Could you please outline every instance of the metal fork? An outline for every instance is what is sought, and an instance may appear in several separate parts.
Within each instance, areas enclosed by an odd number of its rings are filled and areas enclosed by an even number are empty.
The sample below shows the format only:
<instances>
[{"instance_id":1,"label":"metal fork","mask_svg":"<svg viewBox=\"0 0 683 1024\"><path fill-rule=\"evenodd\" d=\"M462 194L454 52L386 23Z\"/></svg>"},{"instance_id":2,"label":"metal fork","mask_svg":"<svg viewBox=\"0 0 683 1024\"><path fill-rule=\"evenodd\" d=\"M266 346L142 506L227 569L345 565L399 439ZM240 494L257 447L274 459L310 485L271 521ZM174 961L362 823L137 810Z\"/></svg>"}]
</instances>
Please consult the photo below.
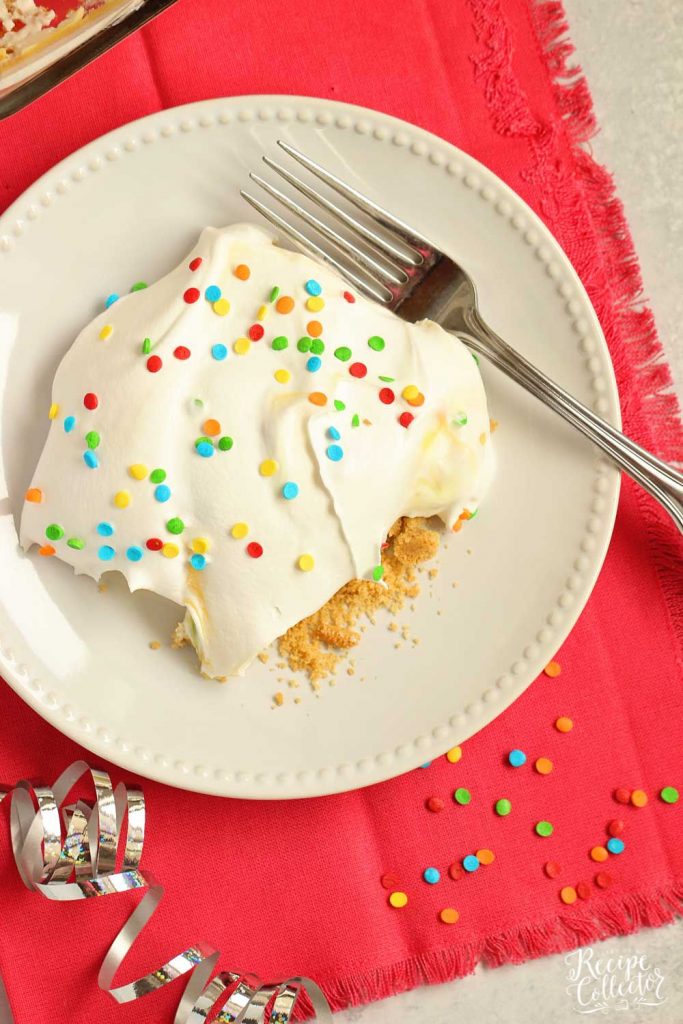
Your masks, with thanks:
<instances>
[{"instance_id":1,"label":"metal fork","mask_svg":"<svg viewBox=\"0 0 683 1024\"><path fill-rule=\"evenodd\" d=\"M385 306L410 323L429 318L460 337L472 351L483 356L595 443L609 458L660 503L683 533L683 474L641 447L567 392L517 352L488 326L479 312L475 284L464 269L415 230L289 144L281 140L277 144L296 161L365 216L362 221L267 156L263 157L265 164L322 211L337 219L347 231L344 235L254 172L250 174L251 180L314 231L312 235L301 230L245 190L240 195L303 250L332 266L363 295Z\"/></svg>"}]
</instances>

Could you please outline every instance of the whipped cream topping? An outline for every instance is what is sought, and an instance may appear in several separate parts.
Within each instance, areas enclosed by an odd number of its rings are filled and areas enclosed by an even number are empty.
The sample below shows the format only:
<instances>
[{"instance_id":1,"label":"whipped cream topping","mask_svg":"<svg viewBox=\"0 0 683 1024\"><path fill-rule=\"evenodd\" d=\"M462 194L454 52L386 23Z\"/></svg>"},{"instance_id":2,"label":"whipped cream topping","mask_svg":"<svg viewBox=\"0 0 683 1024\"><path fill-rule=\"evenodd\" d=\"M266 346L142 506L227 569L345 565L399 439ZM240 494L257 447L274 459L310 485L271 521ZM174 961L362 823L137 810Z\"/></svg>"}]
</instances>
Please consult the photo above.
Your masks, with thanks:
<instances>
[{"instance_id":1,"label":"whipped cream topping","mask_svg":"<svg viewBox=\"0 0 683 1024\"><path fill-rule=\"evenodd\" d=\"M486 398L476 362L462 343L432 322L408 325L388 311L352 293L337 275L303 255L279 248L268 233L252 226L239 225L224 229L205 229L192 253L166 277L113 302L81 332L59 366L53 386L49 434L24 505L20 541L97 579L108 569L123 572L131 590L148 589L186 607L183 629L196 647L204 673L216 679L242 673L260 650L321 606L351 578L381 580L381 544L399 516L439 516L449 528L475 511L491 479L492 459Z\"/></svg>"}]
</instances>

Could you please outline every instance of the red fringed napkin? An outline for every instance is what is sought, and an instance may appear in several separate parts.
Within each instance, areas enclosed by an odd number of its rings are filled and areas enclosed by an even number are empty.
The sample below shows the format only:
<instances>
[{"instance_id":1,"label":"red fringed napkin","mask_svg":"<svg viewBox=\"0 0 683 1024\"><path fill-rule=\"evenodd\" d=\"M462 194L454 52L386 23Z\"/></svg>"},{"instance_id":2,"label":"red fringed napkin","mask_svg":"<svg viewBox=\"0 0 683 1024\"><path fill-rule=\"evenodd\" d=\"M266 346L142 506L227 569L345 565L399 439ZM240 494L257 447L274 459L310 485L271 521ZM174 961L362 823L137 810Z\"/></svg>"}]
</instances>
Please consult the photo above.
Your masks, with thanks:
<instances>
[{"instance_id":1,"label":"red fringed napkin","mask_svg":"<svg viewBox=\"0 0 683 1024\"><path fill-rule=\"evenodd\" d=\"M650 499L625 481L612 547L591 601L558 657L563 669L558 678L541 677L501 718L465 744L460 762L446 761L366 791L284 805L205 798L146 783L151 826L144 861L167 885L167 897L133 956L129 971L148 969L200 937L223 949L223 964L276 978L304 972L322 983L334 1007L379 998L424 981L441 981L471 971L480 957L494 965L557 951L617 932L669 921L683 906L683 800L671 806L657 796L663 786L683 787L683 713L681 643L683 632L683 543ZM608 176L580 146L595 130L588 89L571 60L560 3L525 0L378 0L359 8L339 0L260 5L242 0L182 0L170 12L71 81L0 127L2 205L56 161L104 131L160 108L210 96L287 92L327 96L385 110L443 135L486 163L527 200L556 234L590 292L610 345L619 381L626 431L668 459L681 459L683 434L650 313L637 304L640 281L628 231ZM24 891L0 837L0 969L21 1024L60 1019L163 1022L177 996L171 990L119 1010L95 986L97 966L135 896L56 907ZM0 689L0 779L9 783L26 774L50 782L80 751L43 722L6 687ZM598 864L588 850L605 844L607 822L622 819L625 850ZM480 849L493 850L495 862L457 880L447 877L448 865ZM393 910L379 881L383 873L392 873L410 898L407 908ZM616 787L646 792L648 806L619 805L612 795ZM525 750L528 764L514 770L503 759L512 747ZM588 899L564 905L558 890L578 885ZM472 803L460 807L450 797L457 785L472 791ZM440 869L442 881L430 887L420 877L428 865ZM437 915L447 906L459 910L459 923L446 926ZM512 814L498 817L491 808L501 796L512 801ZM540 755L554 762L553 773L542 776L532 766ZM542 839L533 829L539 819L553 823L554 835ZM565 734L553 727L558 716L569 716L575 727ZM445 798L441 814L424 808L429 796ZM542 867L549 859L561 865L557 878L547 878ZM599 871L611 876L608 889L594 884Z\"/></svg>"}]
</instances>

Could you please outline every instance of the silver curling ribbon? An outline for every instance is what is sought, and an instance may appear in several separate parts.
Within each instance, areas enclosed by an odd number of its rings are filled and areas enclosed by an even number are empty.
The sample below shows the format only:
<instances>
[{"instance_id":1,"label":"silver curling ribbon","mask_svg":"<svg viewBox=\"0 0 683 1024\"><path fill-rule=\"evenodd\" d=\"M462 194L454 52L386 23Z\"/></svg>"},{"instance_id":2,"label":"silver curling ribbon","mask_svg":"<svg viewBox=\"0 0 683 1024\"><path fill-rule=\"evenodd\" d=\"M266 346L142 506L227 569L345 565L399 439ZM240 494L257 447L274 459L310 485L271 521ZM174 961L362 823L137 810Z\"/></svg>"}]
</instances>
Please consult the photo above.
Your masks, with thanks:
<instances>
[{"instance_id":1,"label":"silver curling ribbon","mask_svg":"<svg viewBox=\"0 0 683 1024\"><path fill-rule=\"evenodd\" d=\"M145 799L141 790L120 784L114 790L108 773L79 760L66 769L51 788L22 780L9 790L0 789L0 801L9 800L11 841L15 863L25 887L53 901L72 901L146 888L145 895L114 940L103 961L98 978L99 986L120 1003L135 1001L186 975L187 981L172 1024L203 1024L210 1017L218 1024L262 1024L268 1015L269 1024L288 1024L301 992L305 990L320 1024L331 1024L332 1016L326 999L316 982L301 976L267 984L251 973L215 971L220 953L202 942L189 947L158 968L133 981L115 987L114 980L123 961L161 902L164 889L151 873L140 871L145 831ZM95 794L93 802L65 803L72 788L88 774ZM0 1024L15 1024L6 992L0 977Z\"/></svg>"}]
</instances>

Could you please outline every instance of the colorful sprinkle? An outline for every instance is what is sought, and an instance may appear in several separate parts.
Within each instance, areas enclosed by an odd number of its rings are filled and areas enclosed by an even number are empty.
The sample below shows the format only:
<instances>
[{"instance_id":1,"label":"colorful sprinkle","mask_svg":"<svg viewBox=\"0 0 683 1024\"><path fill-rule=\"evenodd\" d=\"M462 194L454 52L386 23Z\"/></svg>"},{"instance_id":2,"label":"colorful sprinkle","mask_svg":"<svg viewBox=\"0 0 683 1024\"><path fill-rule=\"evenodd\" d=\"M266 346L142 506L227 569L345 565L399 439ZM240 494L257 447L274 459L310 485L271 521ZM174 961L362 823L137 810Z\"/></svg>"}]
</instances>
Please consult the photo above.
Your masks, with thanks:
<instances>
[{"instance_id":1,"label":"colorful sprinkle","mask_svg":"<svg viewBox=\"0 0 683 1024\"><path fill-rule=\"evenodd\" d=\"M334 356L340 361L345 362L350 359L352 355L352 350L348 347L342 346L337 348L334 352Z\"/></svg>"},{"instance_id":2,"label":"colorful sprinkle","mask_svg":"<svg viewBox=\"0 0 683 1024\"><path fill-rule=\"evenodd\" d=\"M309 394L308 399L311 403L317 406L325 406L327 403L327 397L324 393L318 392L314 392Z\"/></svg>"},{"instance_id":3,"label":"colorful sprinkle","mask_svg":"<svg viewBox=\"0 0 683 1024\"><path fill-rule=\"evenodd\" d=\"M202 425L202 429L207 436L212 437L217 436L221 430L220 422L215 419L211 418L205 421Z\"/></svg>"},{"instance_id":4,"label":"colorful sprinkle","mask_svg":"<svg viewBox=\"0 0 683 1024\"><path fill-rule=\"evenodd\" d=\"M220 438L218 442L218 446L219 450L224 451L230 450L233 446L233 438L227 435Z\"/></svg>"},{"instance_id":5,"label":"colorful sprinkle","mask_svg":"<svg viewBox=\"0 0 683 1024\"><path fill-rule=\"evenodd\" d=\"M99 445L101 440L100 435L97 431L89 431L85 436L86 443L89 449L96 449Z\"/></svg>"},{"instance_id":6,"label":"colorful sprinkle","mask_svg":"<svg viewBox=\"0 0 683 1024\"><path fill-rule=\"evenodd\" d=\"M222 292L219 286L215 285L210 285L205 291L205 298L208 302L213 303L217 302L222 296Z\"/></svg>"},{"instance_id":7,"label":"colorful sprinkle","mask_svg":"<svg viewBox=\"0 0 683 1024\"><path fill-rule=\"evenodd\" d=\"M56 554L55 548L51 545L44 545L39 548L39 555L44 557L48 557L53 556Z\"/></svg>"},{"instance_id":8,"label":"colorful sprinkle","mask_svg":"<svg viewBox=\"0 0 683 1024\"><path fill-rule=\"evenodd\" d=\"M234 274L239 280L245 281L249 279L251 273L250 268L244 264L240 264L235 267Z\"/></svg>"},{"instance_id":9,"label":"colorful sprinkle","mask_svg":"<svg viewBox=\"0 0 683 1024\"><path fill-rule=\"evenodd\" d=\"M190 558L190 563L193 569L197 571L201 571L205 568L206 564L206 559L204 555L199 553L193 553Z\"/></svg>"},{"instance_id":10,"label":"colorful sprinkle","mask_svg":"<svg viewBox=\"0 0 683 1024\"><path fill-rule=\"evenodd\" d=\"M632 791L630 799L631 804L636 807L641 808L647 805L648 801L648 797L644 790L636 789Z\"/></svg>"},{"instance_id":11,"label":"colorful sprinkle","mask_svg":"<svg viewBox=\"0 0 683 1024\"><path fill-rule=\"evenodd\" d=\"M342 294L344 299L351 304L355 303L355 296L351 293L345 290Z\"/></svg>"},{"instance_id":12,"label":"colorful sprinkle","mask_svg":"<svg viewBox=\"0 0 683 1024\"><path fill-rule=\"evenodd\" d=\"M336 399L333 402L334 406L337 411L344 411L346 407L344 402L340 400Z\"/></svg>"},{"instance_id":13,"label":"colorful sprinkle","mask_svg":"<svg viewBox=\"0 0 683 1024\"><path fill-rule=\"evenodd\" d=\"M608 834L615 837L621 835L625 829L625 825L624 821L617 819L613 819L608 823L607 830Z\"/></svg>"},{"instance_id":14,"label":"colorful sprinkle","mask_svg":"<svg viewBox=\"0 0 683 1024\"><path fill-rule=\"evenodd\" d=\"M337 428L331 425L328 429L327 433L330 438L334 440L341 440L341 435Z\"/></svg>"},{"instance_id":15,"label":"colorful sprinkle","mask_svg":"<svg viewBox=\"0 0 683 1024\"><path fill-rule=\"evenodd\" d=\"M286 336L278 336L273 339L271 345L272 349L276 351L281 351L287 349L289 344L288 340Z\"/></svg>"},{"instance_id":16,"label":"colorful sprinkle","mask_svg":"<svg viewBox=\"0 0 683 1024\"><path fill-rule=\"evenodd\" d=\"M108 324L108 325L103 326L99 334L100 340L104 341L108 339L112 335L114 330L113 326Z\"/></svg>"},{"instance_id":17,"label":"colorful sprinkle","mask_svg":"<svg viewBox=\"0 0 683 1024\"><path fill-rule=\"evenodd\" d=\"M484 865L488 865L492 864L495 860L495 854L489 849L485 848L476 851L476 856L480 863Z\"/></svg>"},{"instance_id":18,"label":"colorful sprinkle","mask_svg":"<svg viewBox=\"0 0 683 1024\"><path fill-rule=\"evenodd\" d=\"M227 347L221 343L216 343L211 348L211 354L214 360L219 361L223 361L227 357L228 351Z\"/></svg>"},{"instance_id":19,"label":"colorful sprinkle","mask_svg":"<svg viewBox=\"0 0 683 1024\"><path fill-rule=\"evenodd\" d=\"M428 810L434 813L438 813L443 810L445 805L444 800L435 796L433 796L428 798L426 802L426 806Z\"/></svg>"},{"instance_id":20,"label":"colorful sprinkle","mask_svg":"<svg viewBox=\"0 0 683 1024\"><path fill-rule=\"evenodd\" d=\"M307 333L313 338L319 338L322 333L323 328L321 323L317 320L313 320L308 322L307 327Z\"/></svg>"},{"instance_id":21,"label":"colorful sprinkle","mask_svg":"<svg viewBox=\"0 0 683 1024\"><path fill-rule=\"evenodd\" d=\"M85 463L88 468L95 469L99 467L99 460L95 452L89 449L83 454L83 459Z\"/></svg>"},{"instance_id":22,"label":"colorful sprinkle","mask_svg":"<svg viewBox=\"0 0 683 1024\"><path fill-rule=\"evenodd\" d=\"M41 503L43 499L43 493L41 489L37 488L29 488L25 494L25 501L32 503Z\"/></svg>"},{"instance_id":23,"label":"colorful sprinkle","mask_svg":"<svg viewBox=\"0 0 683 1024\"><path fill-rule=\"evenodd\" d=\"M454 862L449 865L448 872L450 878L455 881L462 879L463 875L463 870L460 864Z\"/></svg>"},{"instance_id":24,"label":"colorful sprinkle","mask_svg":"<svg viewBox=\"0 0 683 1024\"><path fill-rule=\"evenodd\" d=\"M577 895L581 899L585 900L590 899L592 894L590 886L585 882L579 882L576 886Z\"/></svg>"},{"instance_id":25,"label":"colorful sprinkle","mask_svg":"<svg viewBox=\"0 0 683 1024\"><path fill-rule=\"evenodd\" d=\"M246 537L249 533L249 529L248 524L242 522L234 524L231 530L231 534L233 538L238 539L242 539Z\"/></svg>"},{"instance_id":26,"label":"colorful sprinkle","mask_svg":"<svg viewBox=\"0 0 683 1024\"><path fill-rule=\"evenodd\" d=\"M565 886L560 891L559 896L563 903L570 905L576 902L577 898L577 894L576 889L570 886Z\"/></svg>"},{"instance_id":27,"label":"colorful sprinkle","mask_svg":"<svg viewBox=\"0 0 683 1024\"><path fill-rule=\"evenodd\" d=\"M111 561L115 556L115 549L109 545L102 545L98 550L98 558L103 561Z\"/></svg>"},{"instance_id":28,"label":"colorful sprinkle","mask_svg":"<svg viewBox=\"0 0 683 1024\"><path fill-rule=\"evenodd\" d=\"M143 290L147 288L148 286L147 282L139 281L131 286L130 291L135 292Z\"/></svg>"},{"instance_id":29,"label":"colorful sprinkle","mask_svg":"<svg viewBox=\"0 0 683 1024\"><path fill-rule=\"evenodd\" d=\"M368 339L368 346L373 350L378 352L383 350L385 347L385 343L384 339L379 336L373 336Z\"/></svg>"},{"instance_id":30,"label":"colorful sprinkle","mask_svg":"<svg viewBox=\"0 0 683 1024\"><path fill-rule=\"evenodd\" d=\"M555 722L555 727L558 731L562 733L566 733L570 732L573 728L573 722L570 718L566 717L559 717Z\"/></svg>"},{"instance_id":31,"label":"colorful sprinkle","mask_svg":"<svg viewBox=\"0 0 683 1024\"><path fill-rule=\"evenodd\" d=\"M290 296L280 296L275 303L275 308L279 313L284 314L290 313L294 307L294 299Z\"/></svg>"},{"instance_id":32,"label":"colorful sprinkle","mask_svg":"<svg viewBox=\"0 0 683 1024\"><path fill-rule=\"evenodd\" d=\"M249 338L253 341L258 341L262 339L264 335L264 330L263 326L259 323L253 323L249 328L247 332Z\"/></svg>"},{"instance_id":33,"label":"colorful sprinkle","mask_svg":"<svg viewBox=\"0 0 683 1024\"><path fill-rule=\"evenodd\" d=\"M143 550L140 546L136 545L131 545L126 551L126 556L129 561L134 562L138 562L142 559L144 554Z\"/></svg>"},{"instance_id":34,"label":"colorful sprinkle","mask_svg":"<svg viewBox=\"0 0 683 1024\"><path fill-rule=\"evenodd\" d=\"M337 462L342 459L344 454L342 448L338 445L334 444L327 447L326 452L327 457L333 462Z\"/></svg>"},{"instance_id":35,"label":"colorful sprinkle","mask_svg":"<svg viewBox=\"0 0 683 1024\"><path fill-rule=\"evenodd\" d=\"M453 797L456 802L461 805L468 805L471 801L471 795L470 791L463 787L459 787L454 792Z\"/></svg>"},{"instance_id":36,"label":"colorful sprinkle","mask_svg":"<svg viewBox=\"0 0 683 1024\"><path fill-rule=\"evenodd\" d=\"M145 479L148 473L148 468L143 464L134 464L128 467L128 472L131 477L132 478L138 481Z\"/></svg>"},{"instance_id":37,"label":"colorful sprinkle","mask_svg":"<svg viewBox=\"0 0 683 1024\"><path fill-rule=\"evenodd\" d=\"M322 293L322 288L318 281L313 279L309 279L305 284L305 289L308 294L312 296L318 296Z\"/></svg>"},{"instance_id":38,"label":"colorful sprinkle","mask_svg":"<svg viewBox=\"0 0 683 1024\"><path fill-rule=\"evenodd\" d=\"M171 534L178 535L182 534L185 528L185 525L183 521L180 517L173 517L167 521L166 526L167 529Z\"/></svg>"},{"instance_id":39,"label":"colorful sprinkle","mask_svg":"<svg viewBox=\"0 0 683 1024\"><path fill-rule=\"evenodd\" d=\"M288 500L293 500L299 495L299 486L294 482L289 481L283 485L282 492L283 497Z\"/></svg>"},{"instance_id":40,"label":"colorful sprinkle","mask_svg":"<svg viewBox=\"0 0 683 1024\"><path fill-rule=\"evenodd\" d=\"M150 481L155 484L162 483L166 480L167 475L165 470L161 468L155 468L150 474Z\"/></svg>"},{"instance_id":41,"label":"colorful sprinkle","mask_svg":"<svg viewBox=\"0 0 683 1024\"><path fill-rule=\"evenodd\" d=\"M391 893L388 900L391 906L398 909L403 908L408 904L408 896L403 891L396 891Z\"/></svg>"},{"instance_id":42,"label":"colorful sprinkle","mask_svg":"<svg viewBox=\"0 0 683 1024\"><path fill-rule=\"evenodd\" d=\"M146 364L147 370L151 373L156 373L160 371L162 367L162 359L157 355L153 355L148 358Z\"/></svg>"},{"instance_id":43,"label":"colorful sprinkle","mask_svg":"<svg viewBox=\"0 0 683 1024\"><path fill-rule=\"evenodd\" d=\"M195 272L201 266L203 261L201 257L195 257L189 264L190 271Z\"/></svg>"},{"instance_id":44,"label":"colorful sprinkle","mask_svg":"<svg viewBox=\"0 0 683 1024\"><path fill-rule=\"evenodd\" d=\"M558 677L561 673L561 667L558 661L551 660L545 667L543 670L547 677L554 678Z\"/></svg>"},{"instance_id":45,"label":"colorful sprinkle","mask_svg":"<svg viewBox=\"0 0 683 1024\"><path fill-rule=\"evenodd\" d=\"M248 555L252 558L257 559L261 557L263 553L263 548L260 543L256 542L250 542L247 546L246 550Z\"/></svg>"},{"instance_id":46,"label":"colorful sprinkle","mask_svg":"<svg viewBox=\"0 0 683 1024\"><path fill-rule=\"evenodd\" d=\"M277 461L272 459L266 459L260 464L259 469L260 474L265 477L269 477L275 474L279 468Z\"/></svg>"},{"instance_id":47,"label":"colorful sprinkle","mask_svg":"<svg viewBox=\"0 0 683 1024\"><path fill-rule=\"evenodd\" d=\"M381 581L384 575L384 568L382 565L378 565L373 568L372 573L372 577L373 581L377 582Z\"/></svg>"},{"instance_id":48,"label":"colorful sprinkle","mask_svg":"<svg viewBox=\"0 0 683 1024\"><path fill-rule=\"evenodd\" d=\"M429 867L424 870L423 875L424 881L431 885L435 884L439 882L441 877L440 873L437 868Z\"/></svg>"},{"instance_id":49,"label":"colorful sprinkle","mask_svg":"<svg viewBox=\"0 0 683 1024\"><path fill-rule=\"evenodd\" d=\"M675 787L667 786L660 790L659 796L662 801L669 804L674 804L678 802L679 798L679 792Z\"/></svg>"},{"instance_id":50,"label":"colorful sprinkle","mask_svg":"<svg viewBox=\"0 0 683 1024\"><path fill-rule=\"evenodd\" d=\"M607 841L606 845L609 852L616 855L622 853L625 848L625 843L620 838L614 837L610 837Z\"/></svg>"},{"instance_id":51,"label":"colorful sprinkle","mask_svg":"<svg viewBox=\"0 0 683 1024\"><path fill-rule=\"evenodd\" d=\"M548 837L553 834L554 829L553 825L547 821L539 821L535 826L535 830L538 835L542 837Z\"/></svg>"},{"instance_id":52,"label":"colorful sprinkle","mask_svg":"<svg viewBox=\"0 0 683 1024\"><path fill-rule=\"evenodd\" d=\"M468 420L467 415L463 412L458 412L454 418L451 422L453 426L461 427L467 424Z\"/></svg>"},{"instance_id":53,"label":"colorful sprinkle","mask_svg":"<svg viewBox=\"0 0 683 1024\"><path fill-rule=\"evenodd\" d=\"M95 410L99 404L99 400L96 394L92 393L88 393L84 396L83 403L85 408L91 411Z\"/></svg>"},{"instance_id":54,"label":"colorful sprinkle","mask_svg":"<svg viewBox=\"0 0 683 1024\"><path fill-rule=\"evenodd\" d=\"M149 550L156 551L160 551L163 546L163 541L158 538L151 538L146 541L146 546Z\"/></svg>"},{"instance_id":55,"label":"colorful sprinkle","mask_svg":"<svg viewBox=\"0 0 683 1024\"><path fill-rule=\"evenodd\" d=\"M388 405L393 403L395 399L395 395L393 389L386 387L379 390L379 395L380 401L384 404Z\"/></svg>"},{"instance_id":56,"label":"colorful sprinkle","mask_svg":"<svg viewBox=\"0 0 683 1024\"><path fill-rule=\"evenodd\" d=\"M605 872L600 872L595 875L594 879L596 886L602 889L607 889L612 885L613 879L609 873Z\"/></svg>"},{"instance_id":57,"label":"colorful sprinkle","mask_svg":"<svg viewBox=\"0 0 683 1024\"><path fill-rule=\"evenodd\" d=\"M231 307L229 302L226 298L222 297L212 304L213 312L217 315L223 317L229 313Z\"/></svg>"},{"instance_id":58,"label":"colorful sprinkle","mask_svg":"<svg viewBox=\"0 0 683 1024\"><path fill-rule=\"evenodd\" d=\"M419 388L415 385L407 385L402 392L402 397L407 401L411 401L418 397L420 393Z\"/></svg>"},{"instance_id":59,"label":"colorful sprinkle","mask_svg":"<svg viewBox=\"0 0 683 1024\"><path fill-rule=\"evenodd\" d=\"M367 368L364 364L359 362L356 362L350 365L349 371L350 375L356 378L361 379L365 377L367 373Z\"/></svg>"},{"instance_id":60,"label":"colorful sprinkle","mask_svg":"<svg viewBox=\"0 0 683 1024\"><path fill-rule=\"evenodd\" d=\"M210 547L210 541L206 538L200 537L194 539L191 544L192 552L199 554L207 554Z\"/></svg>"},{"instance_id":61,"label":"colorful sprinkle","mask_svg":"<svg viewBox=\"0 0 683 1024\"><path fill-rule=\"evenodd\" d=\"M393 377L388 376L384 375L379 375L378 378L381 381L387 383L391 383L395 382L395 378Z\"/></svg>"},{"instance_id":62,"label":"colorful sprinkle","mask_svg":"<svg viewBox=\"0 0 683 1024\"><path fill-rule=\"evenodd\" d=\"M319 338L313 338L311 342L310 350L312 354L319 355L323 354L325 350L325 345L323 341Z\"/></svg>"},{"instance_id":63,"label":"colorful sprinkle","mask_svg":"<svg viewBox=\"0 0 683 1024\"><path fill-rule=\"evenodd\" d=\"M271 291L269 297L268 302L272 303L276 301L280 293L280 289L278 286L274 286Z\"/></svg>"},{"instance_id":64,"label":"colorful sprinkle","mask_svg":"<svg viewBox=\"0 0 683 1024\"><path fill-rule=\"evenodd\" d=\"M500 816L506 816L511 813L512 806L510 800L506 798L501 798L496 801L494 807L495 813Z\"/></svg>"},{"instance_id":65,"label":"colorful sprinkle","mask_svg":"<svg viewBox=\"0 0 683 1024\"><path fill-rule=\"evenodd\" d=\"M47 538L54 541L59 540L64 536L65 531L59 524L51 524L46 527L45 533Z\"/></svg>"},{"instance_id":66,"label":"colorful sprinkle","mask_svg":"<svg viewBox=\"0 0 683 1024\"><path fill-rule=\"evenodd\" d=\"M297 350L302 353L306 353L310 351L311 343L311 338L304 336L298 340L297 345Z\"/></svg>"},{"instance_id":67,"label":"colorful sprinkle","mask_svg":"<svg viewBox=\"0 0 683 1024\"><path fill-rule=\"evenodd\" d=\"M164 557L171 559L177 557L180 553L179 548L175 543L167 542L162 545L161 552Z\"/></svg>"},{"instance_id":68,"label":"colorful sprinkle","mask_svg":"<svg viewBox=\"0 0 683 1024\"><path fill-rule=\"evenodd\" d=\"M545 757L541 757L536 760L534 765L536 772L542 775L549 775L553 770L553 762L549 759Z\"/></svg>"},{"instance_id":69,"label":"colorful sprinkle","mask_svg":"<svg viewBox=\"0 0 683 1024\"><path fill-rule=\"evenodd\" d=\"M554 861L547 861L544 866L544 871L548 878L554 878L558 876L561 872L561 867L559 863Z\"/></svg>"},{"instance_id":70,"label":"colorful sprinkle","mask_svg":"<svg viewBox=\"0 0 683 1024\"><path fill-rule=\"evenodd\" d=\"M589 855L592 860L599 863L607 860L609 855L606 847L598 845L592 848L590 851Z\"/></svg>"},{"instance_id":71,"label":"colorful sprinkle","mask_svg":"<svg viewBox=\"0 0 683 1024\"><path fill-rule=\"evenodd\" d=\"M408 428L414 419L414 415L406 410L405 412L401 413L398 419L399 424L404 428Z\"/></svg>"},{"instance_id":72,"label":"colorful sprinkle","mask_svg":"<svg viewBox=\"0 0 683 1024\"><path fill-rule=\"evenodd\" d=\"M98 524L96 528L96 532L103 537L111 537L114 533L114 525L106 521L103 521Z\"/></svg>"},{"instance_id":73,"label":"colorful sprinkle","mask_svg":"<svg viewBox=\"0 0 683 1024\"><path fill-rule=\"evenodd\" d=\"M448 750L445 755L446 759L451 763L457 763L461 760L462 754L462 748L459 746L455 746Z\"/></svg>"},{"instance_id":74,"label":"colorful sprinkle","mask_svg":"<svg viewBox=\"0 0 683 1024\"><path fill-rule=\"evenodd\" d=\"M184 361L189 359L191 355L190 349L185 346L180 345L176 347L173 352L174 357L180 361Z\"/></svg>"},{"instance_id":75,"label":"colorful sprinkle","mask_svg":"<svg viewBox=\"0 0 683 1024\"><path fill-rule=\"evenodd\" d=\"M185 291L183 296L184 300L187 304L193 304L197 302L200 296L200 292L197 288L191 287Z\"/></svg>"},{"instance_id":76,"label":"colorful sprinkle","mask_svg":"<svg viewBox=\"0 0 683 1024\"><path fill-rule=\"evenodd\" d=\"M116 293L112 293L105 299L105 309L109 308L118 300L120 296Z\"/></svg>"},{"instance_id":77,"label":"colorful sprinkle","mask_svg":"<svg viewBox=\"0 0 683 1024\"><path fill-rule=\"evenodd\" d=\"M527 759L525 753L518 749L513 749L508 756L508 762L513 767L519 767L525 764Z\"/></svg>"},{"instance_id":78,"label":"colorful sprinkle","mask_svg":"<svg viewBox=\"0 0 683 1024\"><path fill-rule=\"evenodd\" d=\"M439 918L442 923L450 925L456 924L459 919L459 912L454 908L447 907L449 908L443 908L439 913Z\"/></svg>"},{"instance_id":79,"label":"colorful sprinkle","mask_svg":"<svg viewBox=\"0 0 683 1024\"><path fill-rule=\"evenodd\" d=\"M72 415L65 417L64 421L63 426L65 433L70 433L74 429L76 422L76 418Z\"/></svg>"},{"instance_id":80,"label":"colorful sprinkle","mask_svg":"<svg viewBox=\"0 0 683 1024\"><path fill-rule=\"evenodd\" d=\"M155 499L160 503L164 503L170 499L171 495L171 491L169 485L161 484L155 488L154 495Z\"/></svg>"},{"instance_id":81,"label":"colorful sprinkle","mask_svg":"<svg viewBox=\"0 0 683 1024\"><path fill-rule=\"evenodd\" d=\"M462 866L467 872L471 873L475 871L479 868L480 864L478 858L474 855L471 854L464 857L462 861Z\"/></svg>"},{"instance_id":82,"label":"colorful sprinkle","mask_svg":"<svg viewBox=\"0 0 683 1024\"><path fill-rule=\"evenodd\" d=\"M618 787L614 792L614 799L619 803L624 805L630 803L631 791L623 787Z\"/></svg>"},{"instance_id":83,"label":"colorful sprinkle","mask_svg":"<svg viewBox=\"0 0 683 1024\"><path fill-rule=\"evenodd\" d=\"M203 458L211 458L214 454L214 447L212 443L205 439L199 439L195 444L195 449L198 455L199 455Z\"/></svg>"},{"instance_id":84,"label":"colorful sprinkle","mask_svg":"<svg viewBox=\"0 0 683 1024\"><path fill-rule=\"evenodd\" d=\"M276 381L281 384L285 384L289 382L291 378L290 372L286 369L282 368L275 371L273 376Z\"/></svg>"},{"instance_id":85,"label":"colorful sprinkle","mask_svg":"<svg viewBox=\"0 0 683 1024\"><path fill-rule=\"evenodd\" d=\"M71 548L75 550L82 550L85 546L85 540L81 538L77 537L72 537L67 540L67 545Z\"/></svg>"},{"instance_id":86,"label":"colorful sprinkle","mask_svg":"<svg viewBox=\"0 0 683 1024\"><path fill-rule=\"evenodd\" d=\"M319 296L312 296L306 300L306 307L308 311L315 312L319 312L323 309L325 304L323 299Z\"/></svg>"},{"instance_id":87,"label":"colorful sprinkle","mask_svg":"<svg viewBox=\"0 0 683 1024\"><path fill-rule=\"evenodd\" d=\"M131 499L131 494L127 491L123 490L116 493L113 500L116 507L122 509L126 508L130 505Z\"/></svg>"},{"instance_id":88,"label":"colorful sprinkle","mask_svg":"<svg viewBox=\"0 0 683 1024\"><path fill-rule=\"evenodd\" d=\"M321 368L322 364L321 359L317 356L311 356L307 361L306 365L306 369L310 372L317 372Z\"/></svg>"},{"instance_id":89,"label":"colorful sprinkle","mask_svg":"<svg viewBox=\"0 0 683 1024\"><path fill-rule=\"evenodd\" d=\"M360 418L358 414L354 414L352 418L351 425L355 428L359 426L360 424Z\"/></svg>"},{"instance_id":90,"label":"colorful sprinkle","mask_svg":"<svg viewBox=\"0 0 683 1024\"><path fill-rule=\"evenodd\" d=\"M315 563L313 556L307 553L300 556L297 563L299 569L304 572L309 572L314 569Z\"/></svg>"},{"instance_id":91,"label":"colorful sprinkle","mask_svg":"<svg viewBox=\"0 0 683 1024\"><path fill-rule=\"evenodd\" d=\"M248 353L251 347L251 341L245 337L240 337L234 342L233 348L236 354L240 355L244 355Z\"/></svg>"}]
</instances>

